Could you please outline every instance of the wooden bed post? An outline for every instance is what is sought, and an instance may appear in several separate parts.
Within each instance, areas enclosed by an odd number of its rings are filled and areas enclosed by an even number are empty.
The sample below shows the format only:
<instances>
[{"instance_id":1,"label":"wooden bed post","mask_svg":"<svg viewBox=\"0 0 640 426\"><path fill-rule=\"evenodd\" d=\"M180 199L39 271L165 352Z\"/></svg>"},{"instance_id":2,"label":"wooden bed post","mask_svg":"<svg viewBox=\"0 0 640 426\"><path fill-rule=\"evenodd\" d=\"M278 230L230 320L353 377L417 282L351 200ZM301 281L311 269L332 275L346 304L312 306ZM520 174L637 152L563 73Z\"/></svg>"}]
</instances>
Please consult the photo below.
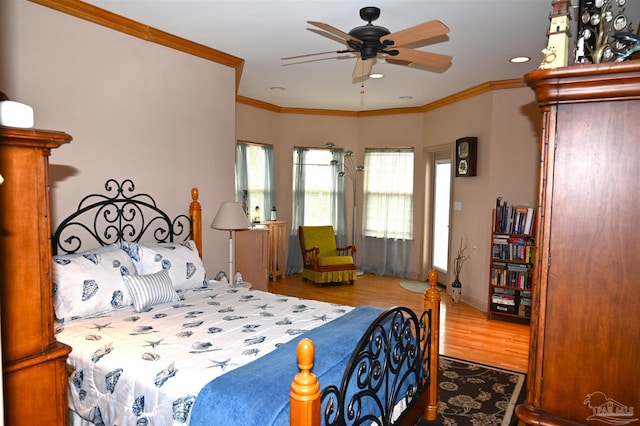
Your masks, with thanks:
<instances>
[{"instance_id":1,"label":"wooden bed post","mask_svg":"<svg viewBox=\"0 0 640 426\"><path fill-rule=\"evenodd\" d=\"M202 258L202 228L201 205L198 200L199 194L198 189L194 187L191 191L192 202L190 203L189 210L189 216L191 220L191 235L194 242L199 252L200 258Z\"/></svg>"},{"instance_id":2,"label":"wooden bed post","mask_svg":"<svg viewBox=\"0 0 640 426\"><path fill-rule=\"evenodd\" d=\"M423 414L424 418L428 421L435 421L438 415L437 411L438 407L438 383L439 361L439 348L440 304L441 297L437 287L438 275L436 270L431 269L428 274L428 279L430 286L424 293L424 310L431 309L432 315L431 324L432 322L431 332L430 361L431 380L428 391L429 395L429 403Z\"/></svg>"},{"instance_id":3,"label":"wooden bed post","mask_svg":"<svg viewBox=\"0 0 640 426\"><path fill-rule=\"evenodd\" d=\"M321 399L320 387L317 378L311 371L313 364L315 348L313 343L309 338L304 338L298 343L297 350L298 364L300 372L296 374L291 385L290 398L290 426L320 426L320 407Z\"/></svg>"}]
</instances>

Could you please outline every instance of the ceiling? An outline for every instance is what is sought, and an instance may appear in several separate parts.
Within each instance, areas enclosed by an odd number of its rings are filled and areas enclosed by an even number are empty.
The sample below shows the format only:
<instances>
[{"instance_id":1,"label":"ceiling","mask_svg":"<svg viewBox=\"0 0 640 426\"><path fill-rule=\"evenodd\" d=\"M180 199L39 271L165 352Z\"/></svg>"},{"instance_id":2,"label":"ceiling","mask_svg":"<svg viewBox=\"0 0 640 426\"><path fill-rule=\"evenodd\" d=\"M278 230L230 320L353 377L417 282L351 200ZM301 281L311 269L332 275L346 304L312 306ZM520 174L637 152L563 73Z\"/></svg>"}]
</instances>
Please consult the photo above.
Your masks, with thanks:
<instances>
[{"instance_id":1,"label":"ceiling","mask_svg":"<svg viewBox=\"0 0 640 426\"><path fill-rule=\"evenodd\" d=\"M243 59L245 63L238 91L239 95L282 107L360 111L394 108L419 107L486 82L519 78L538 67L542 58L541 50L546 46L552 0L380 0L372 1L328 0L84 0L88 3L155 28ZM356 58L336 59L336 54L312 56L313 61L286 66L280 58L343 49L344 45L310 31L308 20L323 22L345 32L364 24L359 15L359 8L366 6L378 6L382 14L375 24L388 28L391 33L434 19L441 21L451 29L446 39L417 49L453 56L451 67L435 72L386 63L379 58L372 71L385 74L385 78L364 80L364 95L361 95L361 83L351 81ZM522 55L531 57L532 61L522 64L511 64L509 58ZM272 90L274 86L285 90Z\"/></svg>"}]
</instances>

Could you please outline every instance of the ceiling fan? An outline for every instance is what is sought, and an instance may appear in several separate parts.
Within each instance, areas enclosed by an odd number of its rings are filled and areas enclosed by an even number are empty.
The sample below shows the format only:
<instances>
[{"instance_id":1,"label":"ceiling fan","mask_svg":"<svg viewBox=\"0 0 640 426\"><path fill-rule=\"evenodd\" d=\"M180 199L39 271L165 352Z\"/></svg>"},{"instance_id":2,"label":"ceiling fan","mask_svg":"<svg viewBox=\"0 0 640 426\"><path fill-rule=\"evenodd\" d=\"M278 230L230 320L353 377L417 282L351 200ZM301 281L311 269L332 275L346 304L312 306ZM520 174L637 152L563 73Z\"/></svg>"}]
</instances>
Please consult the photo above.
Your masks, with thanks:
<instances>
[{"instance_id":1,"label":"ceiling fan","mask_svg":"<svg viewBox=\"0 0 640 426\"><path fill-rule=\"evenodd\" d=\"M352 77L355 82L367 79L377 58L384 58L387 63L406 66L420 65L430 68L443 69L450 65L452 57L447 55L415 50L408 46L446 35L449 31L448 27L438 20L429 21L392 33L386 28L372 23L380 17L380 9L376 7L365 7L360 10L360 17L368 24L356 27L346 33L328 24L314 21L306 21L315 28L309 30L345 45L347 49L335 51L317 53L281 58L283 60L299 59L317 55L353 53L353 56L340 56L336 59L357 58ZM311 62L325 59L307 60L295 63ZM293 65L293 62L285 65Z\"/></svg>"}]
</instances>

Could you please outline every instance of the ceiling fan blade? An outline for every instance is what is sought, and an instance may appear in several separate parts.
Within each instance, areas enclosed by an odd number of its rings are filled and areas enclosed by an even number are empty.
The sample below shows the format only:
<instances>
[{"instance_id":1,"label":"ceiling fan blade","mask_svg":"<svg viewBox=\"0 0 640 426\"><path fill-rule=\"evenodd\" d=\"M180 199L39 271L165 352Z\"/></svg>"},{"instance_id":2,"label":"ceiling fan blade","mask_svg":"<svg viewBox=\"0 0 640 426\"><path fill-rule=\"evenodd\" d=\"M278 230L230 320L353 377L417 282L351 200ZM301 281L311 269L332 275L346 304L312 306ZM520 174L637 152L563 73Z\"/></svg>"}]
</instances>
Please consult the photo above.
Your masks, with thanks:
<instances>
[{"instance_id":1,"label":"ceiling fan blade","mask_svg":"<svg viewBox=\"0 0 640 426\"><path fill-rule=\"evenodd\" d=\"M314 21L306 21L308 23L337 36L345 40L353 40L362 43L362 41L328 24L320 22Z\"/></svg>"},{"instance_id":2,"label":"ceiling fan blade","mask_svg":"<svg viewBox=\"0 0 640 426\"><path fill-rule=\"evenodd\" d=\"M331 40L341 44L347 47L348 49L348 45L347 40L346 40L333 34L314 28L307 28L308 31L312 32L327 38Z\"/></svg>"},{"instance_id":3,"label":"ceiling fan blade","mask_svg":"<svg viewBox=\"0 0 640 426\"><path fill-rule=\"evenodd\" d=\"M351 59L356 58L356 56L350 55L342 55L342 56L313 59L306 60L293 62L289 63L281 64L281 66L288 66L300 64L307 63L322 61L335 59L339 60L346 59Z\"/></svg>"},{"instance_id":4,"label":"ceiling fan blade","mask_svg":"<svg viewBox=\"0 0 640 426\"><path fill-rule=\"evenodd\" d=\"M281 60L288 60L302 58L306 57L322 55L330 54L343 53L347 53L345 52L339 51L341 52L337 52L334 50L332 51L322 52L306 54L294 56L286 57L281 58Z\"/></svg>"},{"instance_id":5,"label":"ceiling fan blade","mask_svg":"<svg viewBox=\"0 0 640 426\"><path fill-rule=\"evenodd\" d=\"M440 54L405 48L397 48L399 54L390 58L394 60L405 61L440 68L451 65L452 56Z\"/></svg>"},{"instance_id":6,"label":"ceiling fan blade","mask_svg":"<svg viewBox=\"0 0 640 426\"><path fill-rule=\"evenodd\" d=\"M391 59L393 57L388 56L386 57L385 58L385 62L391 64L395 65L410 66L412 65L412 62L403 60L399 60Z\"/></svg>"},{"instance_id":7,"label":"ceiling fan blade","mask_svg":"<svg viewBox=\"0 0 640 426\"><path fill-rule=\"evenodd\" d=\"M449 28L439 20L432 20L388 35L381 38L381 41L389 40L393 40L394 43L391 47L399 47L447 34L449 32Z\"/></svg>"},{"instance_id":8,"label":"ceiling fan blade","mask_svg":"<svg viewBox=\"0 0 640 426\"><path fill-rule=\"evenodd\" d=\"M355 65L353 72L352 77L354 81L362 81L367 78L371 72L373 66L375 62L375 58L364 60L358 58Z\"/></svg>"}]
</instances>

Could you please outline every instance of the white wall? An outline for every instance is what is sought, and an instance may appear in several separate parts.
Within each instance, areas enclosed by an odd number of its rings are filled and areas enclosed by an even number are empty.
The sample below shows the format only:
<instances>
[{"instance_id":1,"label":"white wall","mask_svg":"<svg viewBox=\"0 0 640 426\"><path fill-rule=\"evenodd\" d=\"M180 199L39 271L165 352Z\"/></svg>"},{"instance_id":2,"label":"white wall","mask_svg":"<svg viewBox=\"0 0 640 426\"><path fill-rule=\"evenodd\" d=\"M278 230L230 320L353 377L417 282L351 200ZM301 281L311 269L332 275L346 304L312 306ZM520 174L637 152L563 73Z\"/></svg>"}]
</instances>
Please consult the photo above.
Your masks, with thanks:
<instances>
[{"instance_id":1,"label":"white wall","mask_svg":"<svg viewBox=\"0 0 640 426\"><path fill-rule=\"evenodd\" d=\"M231 68L132 37L23 0L4 0L4 30L4 68L0 78L0 87L11 99L32 106L35 112L35 127L68 132L74 138L71 143L53 151L51 156L52 216L54 225L73 210L83 195L101 190L107 178L132 179L139 191L152 194L160 206L173 215L185 213L191 200L190 189L198 186L203 210L203 249L205 266L211 273L226 268L228 257L226 233L209 228L220 202L234 198L235 112L235 70Z\"/></svg>"}]
</instances>

